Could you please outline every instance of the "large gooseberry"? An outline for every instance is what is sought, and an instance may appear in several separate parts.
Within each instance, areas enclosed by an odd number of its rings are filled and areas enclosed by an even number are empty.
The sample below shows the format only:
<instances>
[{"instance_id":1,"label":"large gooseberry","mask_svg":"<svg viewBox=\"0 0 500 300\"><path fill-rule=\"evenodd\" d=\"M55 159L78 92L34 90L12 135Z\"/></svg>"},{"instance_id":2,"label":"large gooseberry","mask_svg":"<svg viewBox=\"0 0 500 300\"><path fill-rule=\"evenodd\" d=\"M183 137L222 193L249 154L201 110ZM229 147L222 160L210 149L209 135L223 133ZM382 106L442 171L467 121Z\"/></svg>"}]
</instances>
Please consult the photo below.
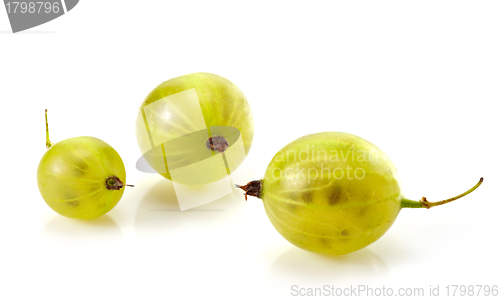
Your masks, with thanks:
<instances>
[{"instance_id":1,"label":"large gooseberry","mask_svg":"<svg viewBox=\"0 0 500 300\"><path fill-rule=\"evenodd\" d=\"M425 197L418 201L406 199L402 192L397 170L385 153L371 143L354 135L338 132L323 132L302 137L288 144L275 155L268 166L264 179L250 182L244 186L238 186L246 192L245 199L248 194L262 199L268 217L275 228L286 240L298 247L312 252L329 255L342 255L362 249L377 240L390 228L402 208L429 208L450 202L466 195L474 190L482 183L483 179L471 189L458 196L438 202L428 202Z\"/></svg>"}]
</instances>

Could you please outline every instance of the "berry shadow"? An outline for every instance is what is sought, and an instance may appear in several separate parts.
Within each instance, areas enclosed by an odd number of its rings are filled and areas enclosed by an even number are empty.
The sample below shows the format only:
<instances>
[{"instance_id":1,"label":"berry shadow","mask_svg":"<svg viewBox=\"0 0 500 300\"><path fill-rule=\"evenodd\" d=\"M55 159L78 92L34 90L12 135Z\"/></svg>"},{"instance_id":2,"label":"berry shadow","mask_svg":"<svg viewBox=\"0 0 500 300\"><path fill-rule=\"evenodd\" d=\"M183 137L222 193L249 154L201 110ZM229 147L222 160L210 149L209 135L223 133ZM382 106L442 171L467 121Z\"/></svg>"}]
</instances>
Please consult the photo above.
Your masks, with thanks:
<instances>
[{"instance_id":1,"label":"berry shadow","mask_svg":"<svg viewBox=\"0 0 500 300\"><path fill-rule=\"evenodd\" d=\"M236 191L219 199L198 207L181 211L175 191L173 183L169 180L160 178L143 196L137 208L134 223L137 235L155 235L163 233L167 233L174 228L178 229L179 227L188 230L202 231L217 228L219 229L225 226L232 226L230 222L235 222L243 212L245 202L240 191Z\"/></svg>"},{"instance_id":2,"label":"berry shadow","mask_svg":"<svg viewBox=\"0 0 500 300\"><path fill-rule=\"evenodd\" d=\"M82 246L99 245L99 246L120 243L123 241L123 235L117 223L108 215L104 215L93 219L87 220L70 219L59 215L56 215L47 222L43 229L42 236L45 239L70 245Z\"/></svg>"},{"instance_id":3,"label":"berry shadow","mask_svg":"<svg viewBox=\"0 0 500 300\"><path fill-rule=\"evenodd\" d=\"M350 254L335 257L325 256L308 252L298 248L291 246L291 248L282 253L274 262L267 272L266 277L266 282L278 282L289 285L301 283L302 284L326 285L355 282L360 283L365 279L371 281L372 278L383 278L391 273L386 263L376 253L369 249L365 248Z\"/></svg>"}]
</instances>

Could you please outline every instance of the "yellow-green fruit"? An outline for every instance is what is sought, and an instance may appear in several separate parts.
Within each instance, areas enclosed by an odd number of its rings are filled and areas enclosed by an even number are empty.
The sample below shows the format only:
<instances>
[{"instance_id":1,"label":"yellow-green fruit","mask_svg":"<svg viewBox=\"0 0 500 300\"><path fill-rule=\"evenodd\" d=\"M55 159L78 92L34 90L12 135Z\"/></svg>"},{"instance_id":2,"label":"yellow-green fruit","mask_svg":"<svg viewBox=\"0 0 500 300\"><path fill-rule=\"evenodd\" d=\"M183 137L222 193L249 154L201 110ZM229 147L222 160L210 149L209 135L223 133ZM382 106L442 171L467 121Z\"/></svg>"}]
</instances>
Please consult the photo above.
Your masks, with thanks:
<instances>
[{"instance_id":1,"label":"yellow-green fruit","mask_svg":"<svg viewBox=\"0 0 500 300\"><path fill-rule=\"evenodd\" d=\"M401 188L397 170L387 156L377 147L364 139L350 134L338 132L323 132L302 137L287 145L276 154L268 166L264 179L250 182L244 186L237 186L246 191L246 195L256 196L262 199L267 214L274 227L283 237L296 246L312 252L329 255L342 255L362 249L377 240L391 227L398 215L401 208L428 208L450 202L468 194L477 188L482 182L482 177L478 184L468 191L458 196L438 202L429 202L424 198L420 201L415 201L404 198Z\"/></svg>"},{"instance_id":2,"label":"yellow-green fruit","mask_svg":"<svg viewBox=\"0 0 500 300\"><path fill-rule=\"evenodd\" d=\"M399 213L403 197L396 169L386 155L374 145L363 139L350 134L334 132L326 132L305 136L287 145L273 158L266 171L262 196L267 215L278 232L291 243L303 249L318 253L337 255L349 253L365 247L380 238L391 226Z\"/></svg>"},{"instance_id":3,"label":"yellow-green fruit","mask_svg":"<svg viewBox=\"0 0 500 300\"><path fill-rule=\"evenodd\" d=\"M136 135L140 150L149 165L157 172L166 178L180 183L193 185L214 182L233 172L243 161L251 148L254 131L253 119L250 107L244 95L236 85L221 76L207 73L195 73L175 78L162 83L153 90L142 103L137 117L136 128ZM208 147L207 139L221 135L227 142L228 146L227 150L213 151ZM215 157L223 152L225 156L225 160Z\"/></svg>"},{"instance_id":4,"label":"yellow-green fruit","mask_svg":"<svg viewBox=\"0 0 500 300\"><path fill-rule=\"evenodd\" d=\"M37 174L38 187L45 202L56 212L66 217L82 219L90 219L104 214L111 210L119 201L124 191L124 183L126 179L125 167L119 155L110 145L99 139L92 137L78 137L65 140L52 145L42 158L39 164Z\"/></svg>"}]
</instances>

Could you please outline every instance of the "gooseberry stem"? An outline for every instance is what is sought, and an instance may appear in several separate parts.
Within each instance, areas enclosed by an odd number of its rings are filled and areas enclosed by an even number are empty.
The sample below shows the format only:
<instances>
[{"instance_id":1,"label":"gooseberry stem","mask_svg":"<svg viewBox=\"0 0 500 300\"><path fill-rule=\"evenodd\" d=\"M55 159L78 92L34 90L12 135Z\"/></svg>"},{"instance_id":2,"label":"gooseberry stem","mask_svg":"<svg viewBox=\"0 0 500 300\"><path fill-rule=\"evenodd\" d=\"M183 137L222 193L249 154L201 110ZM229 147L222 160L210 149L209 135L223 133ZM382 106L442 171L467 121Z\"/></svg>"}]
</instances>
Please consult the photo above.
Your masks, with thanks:
<instances>
[{"instance_id":1,"label":"gooseberry stem","mask_svg":"<svg viewBox=\"0 0 500 300\"><path fill-rule=\"evenodd\" d=\"M429 209L429 208L437 206L448 203L463 197L469 194L475 190L481 185L483 181L483 177L481 177L478 183L470 189L467 191L461 194L451 198L445 200L434 202L430 202L424 197L419 201L412 200L406 199L406 198L402 200L401 205L402 208L425 208Z\"/></svg>"},{"instance_id":2,"label":"gooseberry stem","mask_svg":"<svg viewBox=\"0 0 500 300\"><path fill-rule=\"evenodd\" d=\"M52 145L52 144L49 138L49 131L48 124L47 109L45 109L45 113L46 129L46 148L49 149Z\"/></svg>"},{"instance_id":3,"label":"gooseberry stem","mask_svg":"<svg viewBox=\"0 0 500 300\"><path fill-rule=\"evenodd\" d=\"M134 187L134 185L132 185L124 184L119 178L115 176L110 176L112 177L107 178L105 184L106 182L106 188L109 190L119 190L125 186Z\"/></svg>"}]
</instances>

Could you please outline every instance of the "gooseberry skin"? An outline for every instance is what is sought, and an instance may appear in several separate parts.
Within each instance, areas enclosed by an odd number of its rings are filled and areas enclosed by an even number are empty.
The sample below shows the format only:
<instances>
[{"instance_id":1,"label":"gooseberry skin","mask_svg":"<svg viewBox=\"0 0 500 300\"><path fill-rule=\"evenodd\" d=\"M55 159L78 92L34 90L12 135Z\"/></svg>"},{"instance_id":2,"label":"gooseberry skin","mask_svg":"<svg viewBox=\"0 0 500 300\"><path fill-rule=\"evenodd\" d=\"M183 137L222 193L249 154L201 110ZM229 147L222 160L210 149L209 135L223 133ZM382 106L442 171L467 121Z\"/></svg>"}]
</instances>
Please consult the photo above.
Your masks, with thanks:
<instances>
[{"instance_id":1,"label":"gooseberry skin","mask_svg":"<svg viewBox=\"0 0 500 300\"><path fill-rule=\"evenodd\" d=\"M399 213L403 196L397 171L388 157L377 147L364 139L350 134L337 132L323 132L302 137L285 146L270 162L265 175L261 194L266 212L272 224L281 235L291 243L298 247L312 252L329 255L341 255L353 252L367 246L377 240L391 227ZM295 157L289 153L296 153Z\"/></svg>"},{"instance_id":2,"label":"gooseberry skin","mask_svg":"<svg viewBox=\"0 0 500 300\"><path fill-rule=\"evenodd\" d=\"M168 80L154 88L142 103L137 116L136 131L137 141L142 154L148 163L154 170L167 179L177 181L184 184L205 184L219 180L236 169L243 161L251 148L254 132L253 116L248 102L241 90L233 83L227 79L217 75L208 73L193 73ZM206 126L209 130L213 127L231 127L238 130L244 146L244 155L233 156L230 169L223 173L198 172L184 176L172 179L169 168L166 164L165 149L143 155L151 149L151 139L152 131L159 140L165 141L185 136L190 130L189 117L170 119L162 116L181 115L176 111L171 112L167 111L155 112L163 118L153 127L145 123L144 107L161 99L191 89L195 89ZM176 149L175 158L170 159L190 163L194 163L200 160L200 156L205 158L208 152L210 156L212 151L206 147L207 136L202 139L186 142L191 145L187 151L182 153L182 149ZM192 146L193 142L197 145Z\"/></svg>"},{"instance_id":3,"label":"gooseberry skin","mask_svg":"<svg viewBox=\"0 0 500 300\"><path fill-rule=\"evenodd\" d=\"M37 175L38 186L41 194L46 203L56 212L66 217L81 219L91 219L107 213L119 202L124 192L124 188L113 190L108 189L106 182L111 177L118 177L122 182L126 182L126 174L123 162L118 153L108 144L97 138L85 136L67 139L54 144L43 156L38 166Z\"/></svg>"}]
</instances>

